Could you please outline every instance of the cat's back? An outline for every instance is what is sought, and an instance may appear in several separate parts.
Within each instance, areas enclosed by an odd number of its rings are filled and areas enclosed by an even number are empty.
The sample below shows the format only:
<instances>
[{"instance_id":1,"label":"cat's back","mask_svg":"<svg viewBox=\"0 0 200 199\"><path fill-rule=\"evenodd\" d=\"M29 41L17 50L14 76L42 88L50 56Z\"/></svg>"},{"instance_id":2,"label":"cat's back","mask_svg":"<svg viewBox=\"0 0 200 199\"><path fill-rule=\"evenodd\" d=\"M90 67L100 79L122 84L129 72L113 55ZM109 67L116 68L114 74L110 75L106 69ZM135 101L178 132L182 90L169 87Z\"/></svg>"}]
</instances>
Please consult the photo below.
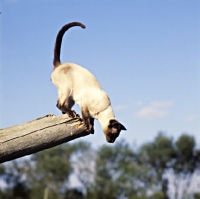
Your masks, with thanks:
<instances>
[{"instance_id":1,"label":"cat's back","mask_svg":"<svg viewBox=\"0 0 200 199\"><path fill-rule=\"evenodd\" d=\"M87 87L96 87L100 88L100 85L92 73L85 68L76 64L72 63L67 63L63 64L54 69L54 70L52 73L52 81L56 83L57 82L67 83L70 86L74 88L76 88L76 87L80 89L82 87L86 88Z\"/></svg>"}]
</instances>

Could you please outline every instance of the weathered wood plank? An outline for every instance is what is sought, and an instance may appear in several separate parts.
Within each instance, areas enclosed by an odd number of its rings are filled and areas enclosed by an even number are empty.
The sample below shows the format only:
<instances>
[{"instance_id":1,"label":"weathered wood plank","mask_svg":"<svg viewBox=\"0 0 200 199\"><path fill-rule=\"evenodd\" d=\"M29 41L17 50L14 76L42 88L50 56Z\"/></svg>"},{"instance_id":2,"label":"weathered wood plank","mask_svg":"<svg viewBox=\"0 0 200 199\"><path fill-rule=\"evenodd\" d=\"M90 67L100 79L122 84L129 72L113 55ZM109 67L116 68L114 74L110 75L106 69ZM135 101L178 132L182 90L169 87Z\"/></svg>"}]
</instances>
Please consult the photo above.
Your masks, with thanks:
<instances>
[{"instance_id":1,"label":"weathered wood plank","mask_svg":"<svg viewBox=\"0 0 200 199\"><path fill-rule=\"evenodd\" d=\"M68 142L77 138L84 136L89 135L82 121L78 118L73 119L66 116L68 115L55 116L51 115L48 115L26 123L17 125L3 129L0 129L0 163L12 160L17 158L35 153L42 150L56 146L65 142Z\"/></svg>"}]
</instances>

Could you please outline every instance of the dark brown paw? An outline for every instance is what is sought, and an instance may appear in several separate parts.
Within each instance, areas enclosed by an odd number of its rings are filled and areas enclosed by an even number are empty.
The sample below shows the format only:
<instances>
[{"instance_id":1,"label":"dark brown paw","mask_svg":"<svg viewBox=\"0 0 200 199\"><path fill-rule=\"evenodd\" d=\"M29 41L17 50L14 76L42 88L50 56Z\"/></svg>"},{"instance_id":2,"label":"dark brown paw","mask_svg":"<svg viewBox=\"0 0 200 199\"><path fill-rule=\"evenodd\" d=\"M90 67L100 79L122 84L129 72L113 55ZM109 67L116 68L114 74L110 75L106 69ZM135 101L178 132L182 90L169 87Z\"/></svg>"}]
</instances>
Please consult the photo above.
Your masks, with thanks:
<instances>
[{"instance_id":1,"label":"dark brown paw","mask_svg":"<svg viewBox=\"0 0 200 199\"><path fill-rule=\"evenodd\" d=\"M64 112L61 113L66 114L71 118L76 118L77 116L76 112L72 110L68 111L66 113Z\"/></svg>"},{"instance_id":2,"label":"dark brown paw","mask_svg":"<svg viewBox=\"0 0 200 199\"><path fill-rule=\"evenodd\" d=\"M94 134L94 129L92 125L89 125L86 129L86 131L90 133L90 134Z\"/></svg>"},{"instance_id":3,"label":"dark brown paw","mask_svg":"<svg viewBox=\"0 0 200 199\"><path fill-rule=\"evenodd\" d=\"M81 118L79 114L76 114L76 118L82 119Z\"/></svg>"},{"instance_id":4,"label":"dark brown paw","mask_svg":"<svg viewBox=\"0 0 200 199\"><path fill-rule=\"evenodd\" d=\"M94 128L92 128L90 132L92 134L94 134Z\"/></svg>"}]
</instances>

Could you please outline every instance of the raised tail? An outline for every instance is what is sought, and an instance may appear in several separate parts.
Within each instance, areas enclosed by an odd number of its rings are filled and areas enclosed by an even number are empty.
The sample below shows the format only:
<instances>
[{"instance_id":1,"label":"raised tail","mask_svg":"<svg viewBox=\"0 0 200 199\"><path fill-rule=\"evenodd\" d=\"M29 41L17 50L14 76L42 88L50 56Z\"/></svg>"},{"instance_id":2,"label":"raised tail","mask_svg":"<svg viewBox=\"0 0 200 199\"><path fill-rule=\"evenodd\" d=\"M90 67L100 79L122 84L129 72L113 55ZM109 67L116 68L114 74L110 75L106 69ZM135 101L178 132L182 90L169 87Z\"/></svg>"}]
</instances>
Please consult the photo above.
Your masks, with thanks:
<instances>
[{"instance_id":1,"label":"raised tail","mask_svg":"<svg viewBox=\"0 0 200 199\"><path fill-rule=\"evenodd\" d=\"M54 69L60 65L61 65L60 58L60 52L62 40L64 33L70 28L74 26L79 26L83 28L85 28L85 25L81 24L83 23L77 22L71 22L73 23L69 23L62 27L58 33L57 35L55 44L54 49L54 57L53 61Z\"/></svg>"}]
</instances>

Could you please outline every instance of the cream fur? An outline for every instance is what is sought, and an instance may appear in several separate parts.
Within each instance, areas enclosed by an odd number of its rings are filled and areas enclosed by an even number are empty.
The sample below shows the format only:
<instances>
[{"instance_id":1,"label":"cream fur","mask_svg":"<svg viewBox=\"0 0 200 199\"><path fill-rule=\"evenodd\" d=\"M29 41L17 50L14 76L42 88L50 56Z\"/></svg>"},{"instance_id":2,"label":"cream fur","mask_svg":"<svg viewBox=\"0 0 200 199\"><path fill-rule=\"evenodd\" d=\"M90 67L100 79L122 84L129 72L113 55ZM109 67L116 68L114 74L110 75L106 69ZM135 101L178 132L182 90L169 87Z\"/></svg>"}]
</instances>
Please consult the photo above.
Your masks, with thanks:
<instances>
[{"instance_id":1,"label":"cream fur","mask_svg":"<svg viewBox=\"0 0 200 199\"><path fill-rule=\"evenodd\" d=\"M98 82L92 73L91 73L86 69L78 65L71 63L65 63L56 68L52 73L51 77L52 81L58 90L58 99L61 103L65 103L68 97L72 97L76 104L78 104L80 108L86 106L91 116L98 120L101 124L102 127L107 125L109 123L109 119L113 119L114 115L113 111L110 105L110 100L106 92L102 90ZM106 114L102 114L103 111ZM63 71L68 71L66 73ZM101 116L104 115L104 117Z\"/></svg>"},{"instance_id":2,"label":"cream fur","mask_svg":"<svg viewBox=\"0 0 200 199\"><path fill-rule=\"evenodd\" d=\"M110 100L106 92L102 90L101 86L92 73L91 73L86 69L76 64L70 63L61 64L60 59L60 50L63 34L70 28L74 26L79 26L85 29L85 26L79 22L72 22L62 27L58 33L54 49L54 59L53 61L54 65L54 69L52 73L51 77L53 84L57 87L58 91L58 96L57 107L64 113L68 114L72 117L76 117L76 113L73 111L71 109L75 103L78 104L81 110L83 120L89 132L94 133L93 125L94 119L93 118L97 119L100 123L103 131L106 137L107 141L113 143L118 136L121 130L126 130L126 128L116 120L111 106Z\"/></svg>"}]
</instances>

